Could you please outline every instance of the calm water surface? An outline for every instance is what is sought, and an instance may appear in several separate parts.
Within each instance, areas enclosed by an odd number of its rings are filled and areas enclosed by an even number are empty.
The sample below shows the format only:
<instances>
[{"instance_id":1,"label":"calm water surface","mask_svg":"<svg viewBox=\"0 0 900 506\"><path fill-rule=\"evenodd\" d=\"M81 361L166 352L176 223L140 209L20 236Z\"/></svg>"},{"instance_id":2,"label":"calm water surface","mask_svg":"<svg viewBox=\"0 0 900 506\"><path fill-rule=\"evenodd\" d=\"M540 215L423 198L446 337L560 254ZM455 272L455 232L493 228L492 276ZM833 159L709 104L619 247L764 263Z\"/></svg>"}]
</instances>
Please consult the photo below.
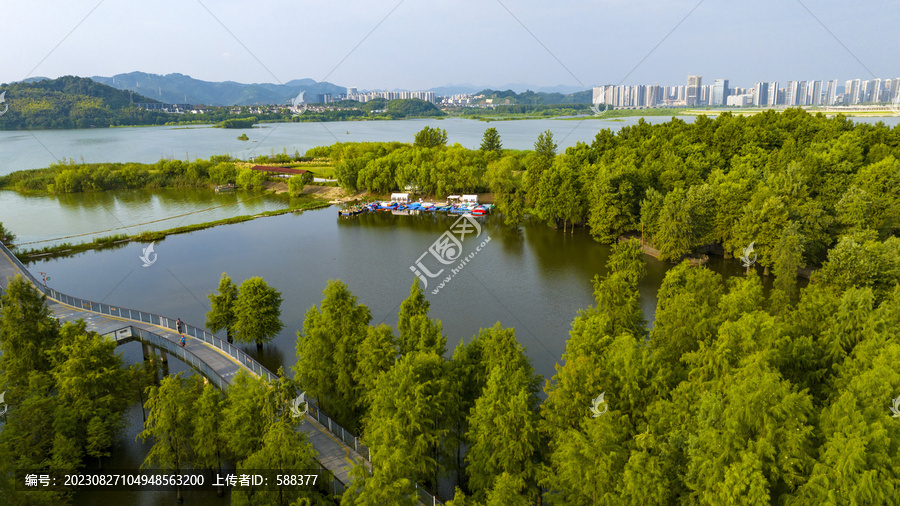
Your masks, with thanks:
<instances>
[{"instance_id":1,"label":"calm water surface","mask_svg":"<svg viewBox=\"0 0 900 506\"><path fill-rule=\"evenodd\" d=\"M297 151L304 154L309 148L341 142L376 142L390 141L413 142L414 134L426 126L447 129L449 144L458 143L470 148L479 147L485 128L494 127L499 131L504 148L531 149L540 132L550 129L561 150L580 141L589 143L598 132L604 129L618 130L623 126L637 123L638 118L630 117L613 120L525 120L488 122L463 119L438 119L312 123L267 123L244 131L251 141L237 141L239 131L205 126L178 127L172 126L67 130L0 131L0 175L19 170L45 167L59 159L72 159L78 162L155 162L161 159L185 159L208 158L213 155L229 154L242 159L254 156ZM652 123L668 121L668 117L649 117L645 120Z\"/></svg>"},{"instance_id":2,"label":"calm water surface","mask_svg":"<svg viewBox=\"0 0 900 506\"><path fill-rule=\"evenodd\" d=\"M479 147L485 128L492 127L498 129L504 148L531 149L540 132L550 129L561 150L580 142L591 142L598 132L605 129L619 130L623 126L637 124L639 117L605 119L568 120L550 119L487 122L455 118L441 120L435 119L351 122L262 124L246 131L251 141L238 141L238 131L204 126L172 126L67 130L0 131L0 175L19 170L45 167L61 159L89 162L155 162L161 159L197 159L228 153L240 159L266 154L304 152L312 147L328 145L338 142L413 141L414 134L426 126L447 129L449 144L458 143L470 148ZM852 118L856 122L875 123L881 121L892 126L900 123L900 117ZM670 121L669 117L657 116L644 118L649 124ZM684 121L693 121L693 116L683 116Z\"/></svg>"}]
</instances>

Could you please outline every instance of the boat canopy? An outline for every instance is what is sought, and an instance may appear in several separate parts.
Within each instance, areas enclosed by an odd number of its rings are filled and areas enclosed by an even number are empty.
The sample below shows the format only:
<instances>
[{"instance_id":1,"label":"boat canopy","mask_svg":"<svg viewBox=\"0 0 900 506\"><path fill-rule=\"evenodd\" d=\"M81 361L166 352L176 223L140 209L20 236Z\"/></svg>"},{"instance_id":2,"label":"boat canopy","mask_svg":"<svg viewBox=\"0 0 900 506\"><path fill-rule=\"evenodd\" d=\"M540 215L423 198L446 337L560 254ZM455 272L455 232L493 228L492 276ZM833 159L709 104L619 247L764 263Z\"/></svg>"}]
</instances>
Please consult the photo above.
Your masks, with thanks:
<instances>
[{"instance_id":1,"label":"boat canopy","mask_svg":"<svg viewBox=\"0 0 900 506\"><path fill-rule=\"evenodd\" d=\"M409 193L392 193L391 196L391 201L400 202L408 202L409 200Z\"/></svg>"}]
</instances>

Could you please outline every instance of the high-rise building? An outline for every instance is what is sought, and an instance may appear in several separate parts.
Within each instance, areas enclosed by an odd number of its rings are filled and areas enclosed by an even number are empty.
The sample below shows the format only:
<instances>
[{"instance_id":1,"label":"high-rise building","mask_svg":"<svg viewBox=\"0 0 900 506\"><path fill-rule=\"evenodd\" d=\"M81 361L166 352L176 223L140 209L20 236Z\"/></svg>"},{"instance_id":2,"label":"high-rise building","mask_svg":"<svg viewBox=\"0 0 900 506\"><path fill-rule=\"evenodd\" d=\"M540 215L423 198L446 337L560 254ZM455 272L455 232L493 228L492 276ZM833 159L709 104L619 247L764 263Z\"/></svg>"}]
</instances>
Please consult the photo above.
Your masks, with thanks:
<instances>
[{"instance_id":1,"label":"high-rise building","mask_svg":"<svg viewBox=\"0 0 900 506\"><path fill-rule=\"evenodd\" d=\"M688 75L687 84L685 94L685 106L696 106L700 104L702 83L702 76L698 76Z\"/></svg>"},{"instance_id":2,"label":"high-rise building","mask_svg":"<svg viewBox=\"0 0 900 506\"><path fill-rule=\"evenodd\" d=\"M861 81L859 93L859 103L865 103L871 101L871 81L865 80L866 81Z\"/></svg>"},{"instance_id":3,"label":"high-rise building","mask_svg":"<svg viewBox=\"0 0 900 506\"><path fill-rule=\"evenodd\" d=\"M807 84L807 99L806 101L807 105L822 105L822 81L818 81L809 81Z\"/></svg>"},{"instance_id":4,"label":"high-rise building","mask_svg":"<svg viewBox=\"0 0 900 506\"><path fill-rule=\"evenodd\" d=\"M775 104L769 104L768 100L769 96L769 83L765 82L757 82L753 89L753 105L757 107L762 106L771 105Z\"/></svg>"},{"instance_id":5,"label":"high-rise building","mask_svg":"<svg viewBox=\"0 0 900 506\"><path fill-rule=\"evenodd\" d=\"M800 83L797 81L788 81L785 88L784 95L784 105L788 107L792 107L800 105L799 95Z\"/></svg>"},{"instance_id":6,"label":"high-rise building","mask_svg":"<svg viewBox=\"0 0 900 506\"><path fill-rule=\"evenodd\" d=\"M837 100L837 95L838 79L833 79L835 80L828 81L825 94L824 104L828 106L835 105Z\"/></svg>"},{"instance_id":7,"label":"high-rise building","mask_svg":"<svg viewBox=\"0 0 900 506\"><path fill-rule=\"evenodd\" d=\"M845 102L851 105L859 104L862 101L861 96L861 79L855 79L846 81L845 86Z\"/></svg>"},{"instance_id":8,"label":"high-rise building","mask_svg":"<svg viewBox=\"0 0 900 506\"><path fill-rule=\"evenodd\" d=\"M795 99L796 105L808 105L807 99L808 97L808 81L798 81L797 88L796 98Z\"/></svg>"},{"instance_id":9,"label":"high-rise building","mask_svg":"<svg viewBox=\"0 0 900 506\"><path fill-rule=\"evenodd\" d=\"M781 104L779 97L779 82L770 82L768 85L768 91L769 95L767 100L768 106L773 107Z\"/></svg>"},{"instance_id":10,"label":"high-rise building","mask_svg":"<svg viewBox=\"0 0 900 506\"><path fill-rule=\"evenodd\" d=\"M713 106L724 106L729 93L729 81L726 79L715 79L712 89L712 95L709 103Z\"/></svg>"},{"instance_id":11,"label":"high-rise building","mask_svg":"<svg viewBox=\"0 0 900 506\"><path fill-rule=\"evenodd\" d=\"M868 100L870 102L881 102L881 96L882 80L879 78L869 81Z\"/></svg>"}]
</instances>

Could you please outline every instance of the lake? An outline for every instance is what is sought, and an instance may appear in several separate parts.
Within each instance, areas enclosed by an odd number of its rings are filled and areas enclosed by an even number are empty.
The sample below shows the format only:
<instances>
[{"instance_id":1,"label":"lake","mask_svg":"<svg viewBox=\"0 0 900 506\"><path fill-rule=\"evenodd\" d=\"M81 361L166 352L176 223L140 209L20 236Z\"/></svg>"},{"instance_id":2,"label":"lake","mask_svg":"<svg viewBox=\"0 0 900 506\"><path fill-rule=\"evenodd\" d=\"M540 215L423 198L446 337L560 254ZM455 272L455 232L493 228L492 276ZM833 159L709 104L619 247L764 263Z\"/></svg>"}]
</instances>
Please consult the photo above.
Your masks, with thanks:
<instances>
[{"instance_id":1,"label":"lake","mask_svg":"<svg viewBox=\"0 0 900 506\"><path fill-rule=\"evenodd\" d=\"M540 132L550 129L561 151L580 142L591 142L598 132L605 129L616 131L624 126L636 124L640 117L625 118L572 120L551 119L496 121L489 122L456 118L312 123L267 123L247 130L221 129L208 126L171 126L64 130L0 131L0 175L19 170L45 167L61 159L88 162L136 162L151 163L163 159L185 159L208 158L213 155L229 154L240 159L267 154L305 152L310 148L340 142L413 141L414 134L426 126L443 128L447 131L449 144L457 143L470 148L479 147L485 129L493 127L498 130L504 148L531 149ZM898 124L900 117L867 117L852 119L857 122ZM643 118L650 123L660 123L672 119L663 115ZM250 141L241 141L236 138L244 131L250 137ZM683 116L683 121L692 121L694 116Z\"/></svg>"}]
</instances>

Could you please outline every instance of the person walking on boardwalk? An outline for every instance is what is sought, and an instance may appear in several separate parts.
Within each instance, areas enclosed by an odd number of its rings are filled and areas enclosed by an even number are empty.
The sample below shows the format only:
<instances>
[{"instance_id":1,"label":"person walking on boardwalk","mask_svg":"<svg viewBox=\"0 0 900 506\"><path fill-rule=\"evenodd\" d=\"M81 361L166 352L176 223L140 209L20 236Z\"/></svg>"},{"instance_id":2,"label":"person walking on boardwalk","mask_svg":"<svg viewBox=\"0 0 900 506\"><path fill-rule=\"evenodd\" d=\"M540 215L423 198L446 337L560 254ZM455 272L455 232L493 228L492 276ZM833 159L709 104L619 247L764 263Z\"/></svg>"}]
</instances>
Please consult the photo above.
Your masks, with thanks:
<instances>
[{"instance_id":1,"label":"person walking on boardwalk","mask_svg":"<svg viewBox=\"0 0 900 506\"><path fill-rule=\"evenodd\" d=\"M182 334L183 332L183 323L181 319L179 317L176 321L176 328L178 333Z\"/></svg>"},{"instance_id":2,"label":"person walking on boardwalk","mask_svg":"<svg viewBox=\"0 0 900 506\"><path fill-rule=\"evenodd\" d=\"M184 335L182 335L181 338L181 346L184 347L185 347L186 343L186 339Z\"/></svg>"}]
</instances>

